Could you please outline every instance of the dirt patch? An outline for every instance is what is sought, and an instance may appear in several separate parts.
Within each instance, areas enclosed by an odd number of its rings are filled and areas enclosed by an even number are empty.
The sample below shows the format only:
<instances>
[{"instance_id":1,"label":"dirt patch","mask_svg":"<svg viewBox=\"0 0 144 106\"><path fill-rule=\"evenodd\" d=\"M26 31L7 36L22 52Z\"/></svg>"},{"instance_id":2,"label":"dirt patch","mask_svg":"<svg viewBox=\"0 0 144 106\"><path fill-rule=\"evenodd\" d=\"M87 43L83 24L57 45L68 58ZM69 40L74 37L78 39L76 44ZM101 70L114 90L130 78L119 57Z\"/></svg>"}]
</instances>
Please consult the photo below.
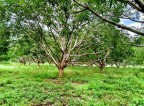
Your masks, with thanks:
<instances>
[{"instance_id":1,"label":"dirt patch","mask_svg":"<svg viewBox=\"0 0 144 106\"><path fill-rule=\"evenodd\" d=\"M56 80L52 80L52 82L59 85L63 84L65 83L59 80L55 79Z\"/></svg>"},{"instance_id":2,"label":"dirt patch","mask_svg":"<svg viewBox=\"0 0 144 106\"><path fill-rule=\"evenodd\" d=\"M52 83L59 85L65 84L64 83L64 82L58 79L48 79L44 81Z\"/></svg>"},{"instance_id":3,"label":"dirt patch","mask_svg":"<svg viewBox=\"0 0 144 106\"><path fill-rule=\"evenodd\" d=\"M76 84L87 84L89 82L85 81L74 81L71 83Z\"/></svg>"},{"instance_id":4,"label":"dirt patch","mask_svg":"<svg viewBox=\"0 0 144 106\"><path fill-rule=\"evenodd\" d=\"M54 106L54 103L52 102L48 102L44 104L43 104L31 105L34 106Z\"/></svg>"}]
</instances>

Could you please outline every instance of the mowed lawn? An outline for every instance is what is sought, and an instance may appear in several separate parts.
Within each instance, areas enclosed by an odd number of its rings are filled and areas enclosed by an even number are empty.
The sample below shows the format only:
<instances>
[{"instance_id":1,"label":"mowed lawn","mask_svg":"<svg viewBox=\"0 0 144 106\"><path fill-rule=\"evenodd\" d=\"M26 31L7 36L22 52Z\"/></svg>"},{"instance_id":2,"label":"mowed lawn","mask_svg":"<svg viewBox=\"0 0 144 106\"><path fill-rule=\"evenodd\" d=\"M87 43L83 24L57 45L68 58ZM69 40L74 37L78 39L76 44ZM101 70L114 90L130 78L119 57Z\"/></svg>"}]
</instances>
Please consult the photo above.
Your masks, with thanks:
<instances>
[{"instance_id":1,"label":"mowed lawn","mask_svg":"<svg viewBox=\"0 0 144 106\"><path fill-rule=\"evenodd\" d=\"M26 66L15 63L8 63L2 64L1 62L0 67L0 105L5 106L144 106L144 69L136 68L105 68L102 73L97 67L92 67L80 66L82 67L75 66L71 66L66 68L64 73L64 77L57 79L58 71L55 66L46 64L47 65L41 65L39 69L35 64L30 66L26 65Z\"/></svg>"}]
</instances>

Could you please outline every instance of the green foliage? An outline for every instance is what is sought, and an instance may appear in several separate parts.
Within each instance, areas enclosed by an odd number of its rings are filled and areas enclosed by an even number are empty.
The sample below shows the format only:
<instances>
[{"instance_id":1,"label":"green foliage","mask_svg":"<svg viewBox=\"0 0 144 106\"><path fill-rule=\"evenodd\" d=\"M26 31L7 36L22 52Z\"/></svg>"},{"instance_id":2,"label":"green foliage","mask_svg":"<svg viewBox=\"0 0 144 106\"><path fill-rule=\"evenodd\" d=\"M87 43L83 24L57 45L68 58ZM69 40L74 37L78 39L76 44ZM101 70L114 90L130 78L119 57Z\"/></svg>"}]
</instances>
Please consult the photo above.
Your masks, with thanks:
<instances>
[{"instance_id":1,"label":"green foliage","mask_svg":"<svg viewBox=\"0 0 144 106\"><path fill-rule=\"evenodd\" d=\"M133 42L134 48L133 46L134 54L134 55L131 59L133 65L140 65L144 64L144 57L143 53L144 55L144 50L143 46L144 42L144 37L136 37Z\"/></svg>"},{"instance_id":2,"label":"green foliage","mask_svg":"<svg viewBox=\"0 0 144 106\"><path fill-rule=\"evenodd\" d=\"M136 65L143 65L144 63L144 54L143 56L144 52L144 48L140 48L142 47L138 48L134 47L133 49L134 51L134 55L131 59L132 63Z\"/></svg>"},{"instance_id":3,"label":"green foliage","mask_svg":"<svg viewBox=\"0 0 144 106\"><path fill-rule=\"evenodd\" d=\"M1 30L0 28L0 61L6 60L5 61L9 60L9 57L7 55L8 49L9 51L10 37L10 33L7 27L5 27L1 22L0 26Z\"/></svg>"},{"instance_id":4,"label":"green foliage","mask_svg":"<svg viewBox=\"0 0 144 106\"><path fill-rule=\"evenodd\" d=\"M130 43L130 38L129 38L126 36L122 35L122 33L120 33L117 29L116 31L115 29L114 34L112 41L112 48L113 46L111 53L111 58L114 62L118 62L122 63L123 61L127 60L133 56L134 55L134 51L132 50L131 41Z\"/></svg>"},{"instance_id":5,"label":"green foliage","mask_svg":"<svg viewBox=\"0 0 144 106\"><path fill-rule=\"evenodd\" d=\"M134 40L134 44L139 45L143 45L144 43L144 37L142 36L138 37L137 36Z\"/></svg>"}]
</instances>

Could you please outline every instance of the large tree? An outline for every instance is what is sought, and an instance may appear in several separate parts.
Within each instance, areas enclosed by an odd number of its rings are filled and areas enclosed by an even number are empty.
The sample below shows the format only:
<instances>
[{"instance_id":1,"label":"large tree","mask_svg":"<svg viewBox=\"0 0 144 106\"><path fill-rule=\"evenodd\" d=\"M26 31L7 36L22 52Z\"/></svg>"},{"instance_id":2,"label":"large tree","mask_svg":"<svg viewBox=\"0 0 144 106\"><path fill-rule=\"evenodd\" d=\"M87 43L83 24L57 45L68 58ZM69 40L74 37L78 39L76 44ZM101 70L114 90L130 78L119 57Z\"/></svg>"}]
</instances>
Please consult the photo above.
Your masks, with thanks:
<instances>
[{"instance_id":1,"label":"large tree","mask_svg":"<svg viewBox=\"0 0 144 106\"><path fill-rule=\"evenodd\" d=\"M76 4L70 0L65 1L65 0L52 1L34 0L36 1L30 0L28 1L15 1L11 2L8 4L11 15L12 20L10 22L11 25L13 25L13 32L15 32L14 36L16 34L19 40L23 35L28 39L39 46L42 49L46 52L47 56L46 58L50 58L52 61L57 67L59 71L59 76L63 76L63 71L66 66L76 60L74 55L78 55L77 52L78 51L82 50L86 52L87 53L81 52L85 54L79 54L82 56L90 53L91 52L87 51L88 46L83 46L89 43L85 42L88 40L83 36L86 36L87 32L84 32L82 29L88 24L90 19L92 19L92 17L88 12L84 12L80 14L76 14L75 12L78 9Z\"/></svg>"}]
</instances>

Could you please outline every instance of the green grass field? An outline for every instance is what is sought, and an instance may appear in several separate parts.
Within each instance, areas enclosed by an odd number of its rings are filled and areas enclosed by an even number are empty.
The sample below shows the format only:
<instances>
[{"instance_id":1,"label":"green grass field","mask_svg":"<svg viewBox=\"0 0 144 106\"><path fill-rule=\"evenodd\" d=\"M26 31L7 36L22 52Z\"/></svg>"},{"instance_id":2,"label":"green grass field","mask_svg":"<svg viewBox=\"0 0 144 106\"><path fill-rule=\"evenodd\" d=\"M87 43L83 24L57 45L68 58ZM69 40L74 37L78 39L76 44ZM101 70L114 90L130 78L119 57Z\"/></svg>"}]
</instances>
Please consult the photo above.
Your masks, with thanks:
<instances>
[{"instance_id":1,"label":"green grass field","mask_svg":"<svg viewBox=\"0 0 144 106\"><path fill-rule=\"evenodd\" d=\"M144 106L144 69L136 68L122 68L118 69L114 68L105 68L102 73L98 68L94 67L71 67L66 68L64 73L64 77L60 78L57 78L58 72L54 65L42 65L38 69L36 65L26 66L14 63L0 64L0 65L0 105L5 106Z\"/></svg>"}]
</instances>

